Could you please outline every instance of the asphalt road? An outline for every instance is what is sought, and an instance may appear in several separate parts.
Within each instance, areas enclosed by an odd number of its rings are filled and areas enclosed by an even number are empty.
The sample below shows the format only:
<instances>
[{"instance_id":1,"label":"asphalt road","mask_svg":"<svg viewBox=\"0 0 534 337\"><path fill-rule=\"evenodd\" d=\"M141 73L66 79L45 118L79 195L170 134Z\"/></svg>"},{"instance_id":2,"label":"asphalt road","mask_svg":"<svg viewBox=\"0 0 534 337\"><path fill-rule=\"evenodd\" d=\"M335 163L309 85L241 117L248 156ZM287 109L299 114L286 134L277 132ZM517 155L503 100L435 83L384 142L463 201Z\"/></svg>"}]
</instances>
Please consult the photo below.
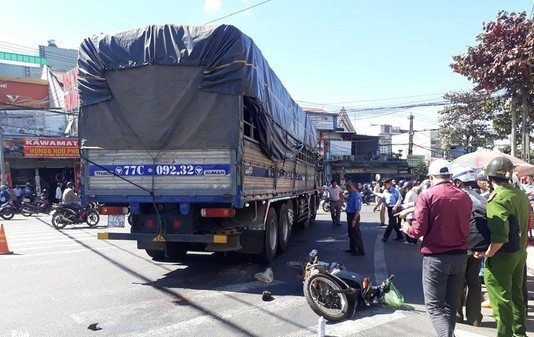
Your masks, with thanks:
<instances>
[{"instance_id":1,"label":"asphalt road","mask_svg":"<svg viewBox=\"0 0 534 337\"><path fill-rule=\"evenodd\" d=\"M317 336L317 315L307 306L297 272L286 264L292 260L303 260L311 249L318 249L321 260L343 262L348 268L379 282L390 274L395 274L394 284L405 297L405 305L400 309L379 306L358 311L352 319L338 323L326 323L327 336L417 336L433 336L434 332L424 308L421 283L421 257L418 247L391 241L384 243L380 240L385 229L377 224L378 214L373 214L371 206L365 206L362 215L362 229L366 250L366 256L351 256L343 251L348 248L346 227L333 227L327 213L319 213L316 222L307 230L295 229L289 248L270 265L259 264L249 257L237 254L189 254L183 261L173 262L153 261L131 241L102 241L96 239L97 231L107 231L105 216L97 228L89 228L83 225L69 226L59 232L52 227L48 216L24 218L18 214L13 220L3 222L9 247L13 254L0 256L0 302L1 307L0 336L285 336ZM483 325L479 328L457 324L456 336L495 336L495 326L490 309L484 309ZM274 273L274 282L264 283L255 279L254 274L265 271L270 266ZM273 301L262 301L261 292L268 289L273 295ZM529 331L533 331L534 318L531 313L528 324ZM530 276L529 290L534 290L533 280Z\"/></svg>"}]
</instances>

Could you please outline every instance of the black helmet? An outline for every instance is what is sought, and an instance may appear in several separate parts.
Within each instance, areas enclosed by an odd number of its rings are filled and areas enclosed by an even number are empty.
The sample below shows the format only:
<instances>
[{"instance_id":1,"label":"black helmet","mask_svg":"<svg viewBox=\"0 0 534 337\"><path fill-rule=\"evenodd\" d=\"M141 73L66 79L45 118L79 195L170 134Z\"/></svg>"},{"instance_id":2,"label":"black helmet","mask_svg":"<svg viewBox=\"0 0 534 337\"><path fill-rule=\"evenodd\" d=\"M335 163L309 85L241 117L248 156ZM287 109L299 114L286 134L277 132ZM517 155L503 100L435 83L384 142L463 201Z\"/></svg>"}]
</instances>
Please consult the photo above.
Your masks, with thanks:
<instances>
[{"instance_id":1,"label":"black helmet","mask_svg":"<svg viewBox=\"0 0 534 337\"><path fill-rule=\"evenodd\" d=\"M475 180L478 181L487 181L487 176L484 168L480 169L477 169L475 173Z\"/></svg>"},{"instance_id":2,"label":"black helmet","mask_svg":"<svg viewBox=\"0 0 534 337\"><path fill-rule=\"evenodd\" d=\"M68 187L74 187L74 183L70 181L65 185Z\"/></svg>"},{"instance_id":3,"label":"black helmet","mask_svg":"<svg viewBox=\"0 0 534 337\"><path fill-rule=\"evenodd\" d=\"M499 156L492 159L487 165L485 169L487 176L497 178L510 180L512 177L514 166L510 159L503 156Z\"/></svg>"}]
</instances>

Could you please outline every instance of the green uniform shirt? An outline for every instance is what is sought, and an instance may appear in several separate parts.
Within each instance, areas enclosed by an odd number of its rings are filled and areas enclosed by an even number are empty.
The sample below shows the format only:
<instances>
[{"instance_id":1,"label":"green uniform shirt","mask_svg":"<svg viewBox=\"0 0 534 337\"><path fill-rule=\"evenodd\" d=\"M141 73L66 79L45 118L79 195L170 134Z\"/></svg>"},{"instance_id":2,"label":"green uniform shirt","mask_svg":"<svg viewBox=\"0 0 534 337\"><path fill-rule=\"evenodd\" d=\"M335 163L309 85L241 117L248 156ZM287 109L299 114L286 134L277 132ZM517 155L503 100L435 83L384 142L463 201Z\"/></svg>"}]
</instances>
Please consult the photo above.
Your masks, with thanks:
<instances>
[{"instance_id":1,"label":"green uniform shirt","mask_svg":"<svg viewBox=\"0 0 534 337\"><path fill-rule=\"evenodd\" d=\"M518 220L521 237L520 242L520 247L526 249L530 205L527 197L525 193L515 188L511 185L507 184L496 188L489 198L487 206L487 216L488 226L491 232L491 242L500 243L504 243L508 242L509 228L508 216L511 214L515 215Z\"/></svg>"}]
</instances>

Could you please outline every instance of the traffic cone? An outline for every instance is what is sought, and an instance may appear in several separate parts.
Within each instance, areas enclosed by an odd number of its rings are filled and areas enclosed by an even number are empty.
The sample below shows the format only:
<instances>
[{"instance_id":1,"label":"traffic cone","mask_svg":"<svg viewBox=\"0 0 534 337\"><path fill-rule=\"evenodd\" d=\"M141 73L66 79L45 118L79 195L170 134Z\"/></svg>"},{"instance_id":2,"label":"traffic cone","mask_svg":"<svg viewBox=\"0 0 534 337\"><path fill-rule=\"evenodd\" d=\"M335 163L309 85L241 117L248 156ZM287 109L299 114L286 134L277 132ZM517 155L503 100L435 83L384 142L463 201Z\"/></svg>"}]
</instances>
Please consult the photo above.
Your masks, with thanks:
<instances>
[{"instance_id":1,"label":"traffic cone","mask_svg":"<svg viewBox=\"0 0 534 337\"><path fill-rule=\"evenodd\" d=\"M0 227L0 255L12 254L13 252L9 250L3 224L1 224Z\"/></svg>"}]
</instances>

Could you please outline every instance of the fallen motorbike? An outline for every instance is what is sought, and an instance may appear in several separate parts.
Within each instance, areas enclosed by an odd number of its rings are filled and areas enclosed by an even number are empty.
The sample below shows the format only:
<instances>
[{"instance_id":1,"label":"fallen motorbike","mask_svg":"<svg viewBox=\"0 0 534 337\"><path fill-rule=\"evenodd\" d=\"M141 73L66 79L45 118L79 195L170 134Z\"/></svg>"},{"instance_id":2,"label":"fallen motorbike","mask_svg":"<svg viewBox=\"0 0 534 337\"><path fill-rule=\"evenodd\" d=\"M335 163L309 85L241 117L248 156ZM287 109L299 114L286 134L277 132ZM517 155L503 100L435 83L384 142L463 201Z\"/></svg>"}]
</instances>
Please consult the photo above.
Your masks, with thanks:
<instances>
[{"instance_id":1,"label":"fallen motorbike","mask_svg":"<svg viewBox=\"0 0 534 337\"><path fill-rule=\"evenodd\" d=\"M0 206L0 215L3 219L8 220L12 219L13 218L16 211L12 204L9 201L8 203L4 203L4 204Z\"/></svg>"},{"instance_id":2,"label":"fallen motorbike","mask_svg":"<svg viewBox=\"0 0 534 337\"><path fill-rule=\"evenodd\" d=\"M391 283L394 276L392 274L378 286L373 286L368 278L347 270L343 264L335 262L323 262L318 260L318 253L314 248L308 255L308 262L290 262L288 264L301 270L304 281L303 289L306 300L311 309L317 314L330 321L339 321L350 318L354 315L357 308L369 306L374 303L379 303L383 302L384 295L389 292Z\"/></svg>"},{"instance_id":3,"label":"fallen motorbike","mask_svg":"<svg viewBox=\"0 0 534 337\"><path fill-rule=\"evenodd\" d=\"M68 225L80 224L85 222L90 226L88 227L93 227L97 225L100 219L98 211L93 208L89 204L85 206L80 214L75 210L68 205L62 204L55 204L50 214L52 217L51 221L53 226L57 229L61 229Z\"/></svg>"}]
</instances>

